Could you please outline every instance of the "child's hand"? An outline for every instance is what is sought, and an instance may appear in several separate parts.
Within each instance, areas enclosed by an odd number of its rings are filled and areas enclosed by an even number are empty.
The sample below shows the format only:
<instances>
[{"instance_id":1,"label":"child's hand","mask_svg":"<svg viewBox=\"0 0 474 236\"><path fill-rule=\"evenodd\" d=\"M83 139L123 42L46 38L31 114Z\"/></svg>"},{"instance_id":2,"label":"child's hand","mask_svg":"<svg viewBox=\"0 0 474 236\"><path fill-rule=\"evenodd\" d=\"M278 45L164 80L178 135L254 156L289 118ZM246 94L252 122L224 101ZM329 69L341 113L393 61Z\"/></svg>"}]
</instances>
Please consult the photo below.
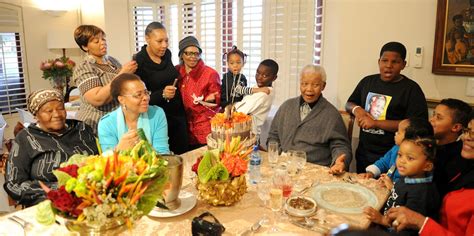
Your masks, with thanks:
<instances>
[{"instance_id":1,"label":"child's hand","mask_svg":"<svg viewBox=\"0 0 474 236\"><path fill-rule=\"evenodd\" d=\"M393 183L391 179L386 174L382 174L379 179L380 183L388 189L392 189L393 185Z\"/></svg>"},{"instance_id":2,"label":"child's hand","mask_svg":"<svg viewBox=\"0 0 474 236\"><path fill-rule=\"evenodd\" d=\"M203 100L206 102L215 103L216 99L216 97L219 93L217 92L215 92L210 94Z\"/></svg>"},{"instance_id":3,"label":"child's hand","mask_svg":"<svg viewBox=\"0 0 474 236\"><path fill-rule=\"evenodd\" d=\"M374 174L372 172L368 172L366 173L362 173L358 174L359 179L360 178L369 179L374 177Z\"/></svg>"},{"instance_id":4,"label":"child's hand","mask_svg":"<svg viewBox=\"0 0 474 236\"><path fill-rule=\"evenodd\" d=\"M362 128L367 129L371 129L376 127L376 121L369 113L365 112L365 115L361 115L360 117L357 117L357 121L359 126ZM358 110L360 110L359 108Z\"/></svg>"},{"instance_id":5,"label":"child's hand","mask_svg":"<svg viewBox=\"0 0 474 236\"><path fill-rule=\"evenodd\" d=\"M388 219L384 216L378 211L371 207L367 207L364 209L364 213L368 219L372 222L380 225L389 226Z\"/></svg>"},{"instance_id":6,"label":"child's hand","mask_svg":"<svg viewBox=\"0 0 474 236\"><path fill-rule=\"evenodd\" d=\"M267 87L260 87L258 88L252 88L252 93L264 92L264 93L268 94L270 93L270 89Z\"/></svg>"}]
</instances>

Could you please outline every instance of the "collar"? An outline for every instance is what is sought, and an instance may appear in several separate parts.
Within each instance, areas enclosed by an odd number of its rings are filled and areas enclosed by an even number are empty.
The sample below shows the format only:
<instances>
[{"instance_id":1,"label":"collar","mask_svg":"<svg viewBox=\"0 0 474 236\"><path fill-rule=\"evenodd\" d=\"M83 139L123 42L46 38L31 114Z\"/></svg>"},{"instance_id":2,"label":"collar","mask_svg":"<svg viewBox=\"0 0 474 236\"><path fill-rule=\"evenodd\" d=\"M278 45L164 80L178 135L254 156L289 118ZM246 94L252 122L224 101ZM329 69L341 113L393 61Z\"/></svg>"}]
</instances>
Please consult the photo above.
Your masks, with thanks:
<instances>
[{"instance_id":1,"label":"collar","mask_svg":"<svg viewBox=\"0 0 474 236\"><path fill-rule=\"evenodd\" d=\"M431 183L433 179L433 175L430 175L426 177L416 178L406 177L404 178L404 182L407 184L412 184L427 183Z\"/></svg>"},{"instance_id":2,"label":"collar","mask_svg":"<svg viewBox=\"0 0 474 236\"><path fill-rule=\"evenodd\" d=\"M311 109L314 107L319 100L319 97L315 102L311 103L306 103L301 95L299 101L300 102L300 106L303 106L304 104L308 104Z\"/></svg>"}]
</instances>

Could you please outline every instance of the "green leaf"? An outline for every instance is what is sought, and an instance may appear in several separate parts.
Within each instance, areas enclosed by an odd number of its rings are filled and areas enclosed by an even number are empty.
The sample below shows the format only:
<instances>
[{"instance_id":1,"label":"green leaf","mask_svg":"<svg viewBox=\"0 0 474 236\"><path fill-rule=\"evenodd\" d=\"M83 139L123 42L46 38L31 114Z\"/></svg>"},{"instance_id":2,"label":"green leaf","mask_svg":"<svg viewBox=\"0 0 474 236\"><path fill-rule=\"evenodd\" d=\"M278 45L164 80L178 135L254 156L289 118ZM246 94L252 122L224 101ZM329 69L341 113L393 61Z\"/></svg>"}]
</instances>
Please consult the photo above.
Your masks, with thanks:
<instances>
[{"instance_id":1,"label":"green leaf","mask_svg":"<svg viewBox=\"0 0 474 236\"><path fill-rule=\"evenodd\" d=\"M61 186L66 185L67 181L73 177L68 174L65 172L57 170L53 170L53 173L56 177L58 181L58 186Z\"/></svg>"},{"instance_id":2,"label":"green leaf","mask_svg":"<svg viewBox=\"0 0 474 236\"><path fill-rule=\"evenodd\" d=\"M151 180L152 182L147 189L140 199L137 206L138 210L142 211L144 215L148 215L149 213L155 206L159 200L163 199L162 193L163 193L166 182L167 184L168 178L166 177L159 177Z\"/></svg>"},{"instance_id":3,"label":"green leaf","mask_svg":"<svg viewBox=\"0 0 474 236\"><path fill-rule=\"evenodd\" d=\"M63 167L74 164L77 165L81 164L82 163L87 159L90 158L88 155L78 154L73 154L68 160L68 161L61 163L60 167Z\"/></svg>"},{"instance_id":4,"label":"green leaf","mask_svg":"<svg viewBox=\"0 0 474 236\"><path fill-rule=\"evenodd\" d=\"M198 175L199 181L203 183L207 183L211 175L207 174L211 171L212 165L212 153L209 151L205 151L203 155L203 157L198 167Z\"/></svg>"}]
</instances>

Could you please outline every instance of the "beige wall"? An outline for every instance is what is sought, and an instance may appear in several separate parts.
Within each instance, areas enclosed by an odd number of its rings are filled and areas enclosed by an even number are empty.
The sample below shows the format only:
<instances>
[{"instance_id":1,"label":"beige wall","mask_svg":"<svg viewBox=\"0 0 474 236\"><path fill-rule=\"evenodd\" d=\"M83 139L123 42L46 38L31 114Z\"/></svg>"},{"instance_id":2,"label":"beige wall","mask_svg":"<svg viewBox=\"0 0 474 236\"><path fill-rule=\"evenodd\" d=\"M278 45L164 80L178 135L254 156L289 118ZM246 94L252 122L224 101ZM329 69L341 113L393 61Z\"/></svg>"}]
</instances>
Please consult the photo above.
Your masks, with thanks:
<instances>
[{"instance_id":1,"label":"beige wall","mask_svg":"<svg viewBox=\"0 0 474 236\"><path fill-rule=\"evenodd\" d=\"M413 63L409 62L409 66L401 72L420 84L427 98L441 99L449 97L456 98L473 103L474 98L465 96L465 89L468 77L435 75L431 73L436 17L437 0L325 0L323 62L327 70L328 78L328 85L324 95L338 107L342 108L358 82L366 75L378 73L378 67L377 63L380 47L388 41L399 41L405 44L412 58L416 46L424 46L423 67L419 69L411 67Z\"/></svg>"},{"instance_id":2,"label":"beige wall","mask_svg":"<svg viewBox=\"0 0 474 236\"><path fill-rule=\"evenodd\" d=\"M325 0L323 63L327 70L328 76L328 85L324 92L325 96L339 108L343 107L348 97L358 82L363 76L378 72L377 60L380 47L386 42L394 40L402 42L407 46L410 56L414 54L415 46L424 46L423 67L419 69L413 68L410 64L402 73L418 82L424 91L427 98L441 99L447 97L454 97L474 104L474 98L465 96L466 77L435 75L431 73L437 0ZM50 86L48 82L41 78L42 73L39 68L40 61L61 56L61 50L47 50L46 45L46 32L52 28L72 30L81 23L94 24L104 28L107 34L109 54L124 62L129 60L133 51L130 47L131 43L131 34L129 28L128 0L84 0L77 11L69 11L65 15L57 17L49 15L39 9L34 0L11 0L6 2L18 5L23 7L24 32L28 71L29 90L34 90ZM67 50L67 55L77 62L82 61L80 49ZM5 116L11 127L16 123L17 115ZM9 131L5 134L9 137Z\"/></svg>"}]
</instances>

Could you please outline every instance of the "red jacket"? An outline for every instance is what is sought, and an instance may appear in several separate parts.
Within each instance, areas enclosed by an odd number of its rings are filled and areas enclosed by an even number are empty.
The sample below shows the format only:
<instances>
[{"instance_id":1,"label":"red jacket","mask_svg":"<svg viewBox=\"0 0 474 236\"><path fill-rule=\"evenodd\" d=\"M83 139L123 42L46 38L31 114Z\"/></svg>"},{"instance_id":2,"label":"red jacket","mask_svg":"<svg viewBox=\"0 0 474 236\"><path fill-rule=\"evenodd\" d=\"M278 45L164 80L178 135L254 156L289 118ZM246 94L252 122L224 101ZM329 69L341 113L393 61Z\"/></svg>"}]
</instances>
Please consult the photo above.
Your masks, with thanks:
<instances>
[{"instance_id":1,"label":"red jacket","mask_svg":"<svg viewBox=\"0 0 474 236\"><path fill-rule=\"evenodd\" d=\"M215 70L210 67L206 66L201 59L196 66L187 75L184 65L177 65L176 68L178 71L180 76L179 81L179 86L185 110L188 124L189 142L191 145L200 144L206 144L207 135L211 132L210 119L219 111L221 94L220 79L219 75ZM196 105L194 96L199 98L202 95L203 100L212 93L217 92L216 96L216 102L217 106L213 108L206 107L198 103Z\"/></svg>"}]
</instances>

